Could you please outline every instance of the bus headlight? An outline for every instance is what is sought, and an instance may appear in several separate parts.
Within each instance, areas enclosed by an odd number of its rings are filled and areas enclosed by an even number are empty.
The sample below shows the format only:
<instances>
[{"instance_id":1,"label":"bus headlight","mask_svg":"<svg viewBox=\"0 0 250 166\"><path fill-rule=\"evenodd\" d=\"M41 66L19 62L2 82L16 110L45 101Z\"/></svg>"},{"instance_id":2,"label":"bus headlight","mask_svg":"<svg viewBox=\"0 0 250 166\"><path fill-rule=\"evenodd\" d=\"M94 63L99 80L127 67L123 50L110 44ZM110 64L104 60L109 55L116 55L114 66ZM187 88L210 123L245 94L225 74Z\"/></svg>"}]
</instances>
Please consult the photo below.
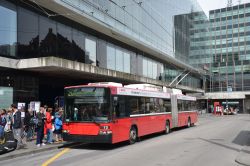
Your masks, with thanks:
<instances>
[{"instance_id":1,"label":"bus headlight","mask_svg":"<svg viewBox=\"0 0 250 166\"><path fill-rule=\"evenodd\" d=\"M62 130L63 133L69 133L69 130Z\"/></svg>"}]
</instances>

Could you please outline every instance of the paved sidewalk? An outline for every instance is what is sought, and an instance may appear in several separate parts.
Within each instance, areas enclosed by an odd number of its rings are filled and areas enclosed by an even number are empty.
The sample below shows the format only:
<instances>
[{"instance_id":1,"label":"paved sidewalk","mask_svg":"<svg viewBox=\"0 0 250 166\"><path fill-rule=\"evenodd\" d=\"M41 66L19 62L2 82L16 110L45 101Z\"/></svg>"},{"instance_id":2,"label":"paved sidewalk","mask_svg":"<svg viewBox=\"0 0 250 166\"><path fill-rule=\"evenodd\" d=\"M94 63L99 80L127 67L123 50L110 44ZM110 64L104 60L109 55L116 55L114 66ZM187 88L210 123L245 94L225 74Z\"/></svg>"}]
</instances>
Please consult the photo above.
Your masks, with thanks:
<instances>
[{"instance_id":1,"label":"paved sidewalk","mask_svg":"<svg viewBox=\"0 0 250 166\"><path fill-rule=\"evenodd\" d=\"M241 151L238 156L237 156L235 161L240 164L244 165L245 166L250 166L250 146L245 146Z\"/></svg>"},{"instance_id":2,"label":"paved sidewalk","mask_svg":"<svg viewBox=\"0 0 250 166\"><path fill-rule=\"evenodd\" d=\"M27 146L18 150L16 150L2 154L0 154L0 161L5 160L11 159L17 157L24 156L26 155L33 154L45 151L52 150L57 148L62 147L67 144L65 142L50 144L46 144L45 146L37 147L35 144L35 140L32 140L34 141L28 142L26 144Z\"/></svg>"}]
</instances>

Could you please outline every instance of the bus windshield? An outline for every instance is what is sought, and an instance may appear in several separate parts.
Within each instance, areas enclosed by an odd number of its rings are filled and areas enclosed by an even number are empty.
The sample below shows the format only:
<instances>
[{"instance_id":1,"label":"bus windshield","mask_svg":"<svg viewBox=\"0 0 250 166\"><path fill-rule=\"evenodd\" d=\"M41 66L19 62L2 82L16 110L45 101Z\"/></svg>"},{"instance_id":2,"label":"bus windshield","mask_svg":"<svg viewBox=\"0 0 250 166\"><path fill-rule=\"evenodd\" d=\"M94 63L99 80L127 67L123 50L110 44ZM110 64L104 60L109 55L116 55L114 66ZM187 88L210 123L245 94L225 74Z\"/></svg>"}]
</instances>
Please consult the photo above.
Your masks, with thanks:
<instances>
[{"instance_id":1,"label":"bus windshield","mask_svg":"<svg viewBox=\"0 0 250 166\"><path fill-rule=\"evenodd\" d=\"M65 89L65 121L68 122L105 122L109 120L110 120L110 106L109 102L110 98L110 93L108 88L85 87L84 87L78 87L80 88L75 88Z\"/></svg>"}]
</instances>

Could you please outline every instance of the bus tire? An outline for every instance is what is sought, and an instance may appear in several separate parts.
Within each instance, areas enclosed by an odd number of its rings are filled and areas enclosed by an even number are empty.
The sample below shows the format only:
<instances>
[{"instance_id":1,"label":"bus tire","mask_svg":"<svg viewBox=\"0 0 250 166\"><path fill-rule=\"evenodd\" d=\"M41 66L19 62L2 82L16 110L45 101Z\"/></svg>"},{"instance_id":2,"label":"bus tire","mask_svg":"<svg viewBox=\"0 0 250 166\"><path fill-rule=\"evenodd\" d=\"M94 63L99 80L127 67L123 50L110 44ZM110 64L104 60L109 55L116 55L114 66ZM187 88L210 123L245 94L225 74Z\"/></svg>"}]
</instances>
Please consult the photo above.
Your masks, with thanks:
<instances>
[{"instance_id":1,"label":"bus tire","mask_svg":"<svg viewBox=\"0 0 250 166\"><path fill-rule=\"evenodd\" d=\"M136 142L137 138L137 131L135 127L133 127L135 126L131 127L129 134L129 144L134 144Z\"/></svg>"},{"instance_id":2,"label":"bus tire","mask_svg":"<svg viewBox=\"0 0 250 166\"><path fill-rule=\"evenodd\" d=\"M167 119L165 127L165 134L169 134L170 132L170 123Z\"/></svg>"},{"instance_id":3,"label":"bus tire","mask_svg":"<svg viewBox=\"0 0 250 166\"><path fill-rule=\"evenodd\" d=\"M191 118L190 117L188 118L187 127L190 128L191 126Z\"/></svg>"}]
</instances>

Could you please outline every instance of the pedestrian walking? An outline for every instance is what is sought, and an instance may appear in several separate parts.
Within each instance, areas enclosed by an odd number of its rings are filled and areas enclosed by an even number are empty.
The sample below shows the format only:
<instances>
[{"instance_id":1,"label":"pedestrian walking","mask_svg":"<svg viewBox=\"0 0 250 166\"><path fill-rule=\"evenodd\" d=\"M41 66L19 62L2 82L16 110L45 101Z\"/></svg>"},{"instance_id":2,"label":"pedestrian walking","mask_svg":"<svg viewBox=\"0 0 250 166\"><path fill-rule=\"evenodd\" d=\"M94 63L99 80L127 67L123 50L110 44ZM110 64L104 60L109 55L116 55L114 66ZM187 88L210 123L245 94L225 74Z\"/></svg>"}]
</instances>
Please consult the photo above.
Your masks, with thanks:
<instances>
[{"instance_id":1,"label":"pedestrian walking","mask_svg":"<svg viewBox=\"0 0 250 166\"><path fill-rule=\"evenodd\" d=\"M27 141L32 141L32 140L34 137L35 128L37 124L35 124L36 119L35 121L34 117L35 119L34 113L35 112L30 109L28 109L28 110L30 117L29 128L27 132Z\"/></svg>"},{"instance_id":2,"label":"pedestrian walking","mask_svg":"<svg viewBox=\"0 0 250 166\"><path fill-rule=\"evenodd\" d=\"M12 103L11 108L13 111L13 116L12 120L13 126L12 124L14 138L17 140L17 148L15 149L19 149L23 147L24 145L22 141L22 137L21 139L22 133L22 124L21 113L17 108L15 104L13 104Z\"/></svg>"},{"instance_id":3,"label":"pedestrian walking","mask_svg":"<svg viewBox=\"0 0 250 166\"><path fill-rule=\"evenodd\" d=\"M30 139L30 135L28 135L29 131L31 127L31 122L30 124L31 118L31 116L28 110L25 110L25 116L23 122L24 120L24 134L25 132L24 136L26 137L26 141L29 141Z\"/></svg>"},{"instance_id":4,"label":"pedestrian walking","mask_svg":"<svg viewBox=\"0 0 250 166\"><path fill-rule=\"evenodd\" d=\"M45 133L47 136L47 143L51 144L53 143L53 139L52 124L52 118L51 114L52 112L52 108L48 108L46 114L46 118L44 127Z\"/></svg>"},{"instance_id":5,"label":"pedestrian walking","mask_svg":"<svg viewBox=\"0 0 250 166\"><path fill-rule=\"evenodd\" d=\"M37 138L36 143L37 147L41 147L39 146L44 145L42 146L46 145L42 142L44 137L44 122L46 119L45 115L45 111L44 107L40 107L39 111L36 116L37 118L37 130L36 128L37 132Z\"/></svg>"}]
</instances>

